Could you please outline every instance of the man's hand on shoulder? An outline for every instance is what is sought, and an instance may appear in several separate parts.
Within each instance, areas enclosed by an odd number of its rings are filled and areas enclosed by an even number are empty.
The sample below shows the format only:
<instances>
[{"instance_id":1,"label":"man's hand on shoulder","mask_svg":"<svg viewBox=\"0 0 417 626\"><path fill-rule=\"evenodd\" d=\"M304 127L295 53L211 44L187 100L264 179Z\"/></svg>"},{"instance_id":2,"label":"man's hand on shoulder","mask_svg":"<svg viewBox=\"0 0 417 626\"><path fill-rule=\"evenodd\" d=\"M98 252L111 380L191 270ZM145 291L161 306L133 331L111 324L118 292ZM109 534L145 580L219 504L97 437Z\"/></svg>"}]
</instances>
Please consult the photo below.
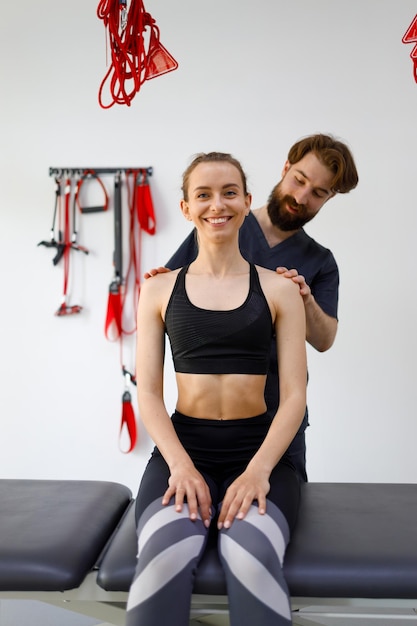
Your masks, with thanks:
<instances>
[{"instance_id":1,"label":"man's hand on shoulder","mask_svg":"<svg viewBox=\"0 0 417 626\"><path fill-rule=\"evenodd\" d=\"M162 273L166 273L172 271L168 268L163 266L159 266L161 267L155 268L150 270L144 274L144 278L147 279L158 274Z\"/></svg>"},{"instance_id":2,"label":"man's hand on shoulder","mask_svg":"<svg viewBox=\"0 0 417 626\"><path fill-rule=\"evenodd\" d=\"M285 267L277 267L276 270L277 273L282 275L293 280L294 283L298 284L300 293L304 300L305 301L310 297L311 293L310 287L307 284L304 276L298 274L298 271L295 269L289 269Z\"/></svg>"}]
</instances>

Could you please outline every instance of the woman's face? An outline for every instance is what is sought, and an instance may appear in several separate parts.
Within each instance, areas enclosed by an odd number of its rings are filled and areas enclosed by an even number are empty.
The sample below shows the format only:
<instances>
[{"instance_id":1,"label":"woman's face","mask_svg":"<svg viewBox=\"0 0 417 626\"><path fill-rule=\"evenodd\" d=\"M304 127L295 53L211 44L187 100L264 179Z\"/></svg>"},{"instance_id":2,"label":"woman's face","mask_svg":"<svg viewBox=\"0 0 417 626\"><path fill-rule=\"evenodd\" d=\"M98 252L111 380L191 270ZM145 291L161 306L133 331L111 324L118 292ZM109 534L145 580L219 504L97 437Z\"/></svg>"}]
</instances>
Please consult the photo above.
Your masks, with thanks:
<instances>
[{"instance_id":1,"label":"woman's face","mask_svg":"<svg viewBox=\"0 0 417 626\"><path fill-rule=\"evenodd\" d=\"M186 219L193 221L200 235L205 234L210 237L224 237L236 233L239 229L250 209L251 199L250 193L245 195L243 183L240 172L233 164L223 161L216 162L205 162L198 164L190 174L188 188L188 201L182 200L181 208Z\"/></svg>"}]
</instances>

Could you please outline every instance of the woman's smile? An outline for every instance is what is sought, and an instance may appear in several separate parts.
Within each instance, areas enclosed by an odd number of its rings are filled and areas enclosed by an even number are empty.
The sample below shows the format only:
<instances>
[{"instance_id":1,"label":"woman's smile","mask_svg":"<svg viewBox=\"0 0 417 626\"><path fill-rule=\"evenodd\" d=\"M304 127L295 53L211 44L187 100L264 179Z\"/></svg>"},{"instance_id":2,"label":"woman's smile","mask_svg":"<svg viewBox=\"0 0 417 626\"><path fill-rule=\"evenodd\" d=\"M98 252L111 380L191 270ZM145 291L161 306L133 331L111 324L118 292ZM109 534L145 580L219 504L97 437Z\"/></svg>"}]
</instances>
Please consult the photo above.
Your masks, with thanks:
<instances>
[{"instance_id":1,"label":"woman's smile","mask_svg":"<svg viewBox=\"0 0 417 626\"><path fill-rule=\"evenodd\" d=\"M221 224L225 223L231 219L231 217L227 216L223 216L225 217L219 217L213 218L215 217L205 218L206 222L207 221L212 224Z\"/></svg>"}]
</instances>

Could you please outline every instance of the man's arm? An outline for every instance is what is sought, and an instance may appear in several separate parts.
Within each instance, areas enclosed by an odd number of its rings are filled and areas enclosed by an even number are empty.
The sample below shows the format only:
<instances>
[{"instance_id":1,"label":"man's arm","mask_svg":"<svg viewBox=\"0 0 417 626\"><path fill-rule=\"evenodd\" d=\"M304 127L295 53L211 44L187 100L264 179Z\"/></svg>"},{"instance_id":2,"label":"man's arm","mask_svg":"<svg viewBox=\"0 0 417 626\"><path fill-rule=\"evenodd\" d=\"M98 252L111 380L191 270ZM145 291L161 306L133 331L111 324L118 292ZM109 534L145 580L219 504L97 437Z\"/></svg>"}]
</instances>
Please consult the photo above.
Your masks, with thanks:
<instances>
[{"instance_id":1,"label":"man's arm","mask_svg":"<svg viewBox=\"0 0 417 626\"><path fill-rule=\"evenodd\" d=\"M333 345L337 332L338 322L336 318L326 314L323 310L317 303L312 293L310 288L306 282L304 276L298 274L297 270L293 269L289 270L283 267L278 267L276 271L292 279L295 283L299 285L300 294L303 299L306 317L306 339L310 345L320 352L325 352Z\"/></svg>"},{"instance_id":2,"label":"man's arm","mask_svg":"<svg viewBox=\"0 0 417 626\"><path fill-rule=\"evenodd\" d=\"M311 293L308 299L303 297L305 307L306 319L306 339L310 345L320 352L324 352L331 348L334 342L336 336L338 324L337 319L326 314L317 303Z\"/></svg>"}]
</instances>

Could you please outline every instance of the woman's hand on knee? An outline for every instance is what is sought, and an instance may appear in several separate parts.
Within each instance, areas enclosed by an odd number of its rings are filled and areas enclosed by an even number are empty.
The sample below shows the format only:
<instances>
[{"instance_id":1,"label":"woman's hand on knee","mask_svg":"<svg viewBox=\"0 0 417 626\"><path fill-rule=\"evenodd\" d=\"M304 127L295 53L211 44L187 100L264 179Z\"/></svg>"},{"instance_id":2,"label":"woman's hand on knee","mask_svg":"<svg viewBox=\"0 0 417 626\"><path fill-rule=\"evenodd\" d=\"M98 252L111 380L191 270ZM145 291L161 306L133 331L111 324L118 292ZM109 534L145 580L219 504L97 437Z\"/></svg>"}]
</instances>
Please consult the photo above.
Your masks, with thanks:
<instances>
[{"instance_id":1,"label":"woman's hand on knee","mask_svg":"<svg viewBox=\"0 0 417 626\"><path fill-rule=\"evenodd\" d=\"M237 478L229 487L226 492L222 505L218 521L218 529L225 528L229 528L235 519L243 519L248 512L253 502L257 500L259 513L263 515L266 511L266 496L270 489L269 480L260 478L257 474L246 471Z\"/></svg>"},{"instance_id":2,"label":"woman's hand on knee","mask_svg":"<svg viewBox=\"0 0 417 626\"><path fill-rule=\"evenodd\" d=\"M212 503L210 491L206 482L200 473L196 470L194 466L185 468L179 468L173 471L168 481L169 485L163 497L162 504L166 505L174 498L176 512L182 512L185 501L187 504L190 519L194 521L198 518L199 513L206 527L209 526L211 519L211 509Z\"/></svg>"}]
</instances>

